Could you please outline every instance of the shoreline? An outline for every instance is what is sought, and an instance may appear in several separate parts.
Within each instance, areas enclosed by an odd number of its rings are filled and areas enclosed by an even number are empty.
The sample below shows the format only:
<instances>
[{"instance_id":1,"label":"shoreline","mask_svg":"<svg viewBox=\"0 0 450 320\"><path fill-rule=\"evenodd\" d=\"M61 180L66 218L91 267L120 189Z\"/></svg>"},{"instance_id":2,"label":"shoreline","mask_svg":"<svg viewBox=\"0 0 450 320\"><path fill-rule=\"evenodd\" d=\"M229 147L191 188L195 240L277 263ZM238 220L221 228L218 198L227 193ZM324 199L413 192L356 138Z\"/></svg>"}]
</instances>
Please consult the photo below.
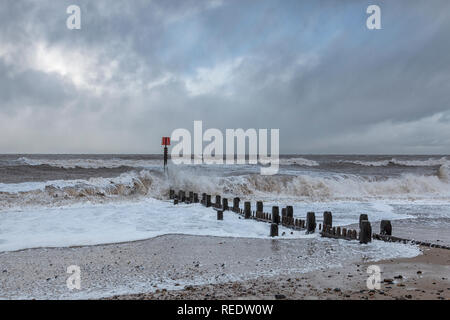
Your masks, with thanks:
<instances>
[{"instance_id":1,"label":"shoreline","mask_svg":"<svg viewBox=\"0 0 450 320\"><path fill-rule=\"evenodd\" d=\"M342 274L350 272L354 280L368 277L362 270L356 272L357 265L363 266L368 257L383 257L387 248L381 241L369 246L319 238L307 239L264 239L177 235L163 235L151 239L111 244L62 248L44 248L5 252L0 253L0 299L177 299L202 299L215 297L222 299L241 298L247 287L254 288L254 294L245 294L247 298L273 299L278 292L285 292L286 288L292 288L305 294L293 294L286 291L285 297L293 299L320 299L324 297L316 288L340 288L341 292L357 288L359 284L346 288L347 278L343 281L331 273ZM69 290L65 283L70 274L65 271L69 265L79 265L81 270L81 290ZM441 271L441 260L431 259L431 274L439 275L444 271L449 274L450 257L447 250L441 254L446 260L447 266ZM412 254L414 246L400 245L394 249L407 255ZM425 252L439 252L439 249L421 248ZM264 296L258 294L260 288L269 294ZM440 292L447 299L450 291ZM212 295L208 290L221 294ZM450 287L447 279L444 286ZM431 257L429 253L423 256Z\"/></svg>"},{"instance_id":2,"label":"shoreline","mask_svg":"<svg viewBox=\"0 0 450 320\"><path fill-rule=\"evenodd\" d=\"M385 260L373 263L381 268L381 286L379 290L369 290L366 285L368 274L363 271L372 263L355 263L349 268L334 268L319 272L310 272L303 274L291 274L286 276L264 277L251 280L218 284L191 286L178 290L159 290L153 293L145 293L107 297L103 300L281 300L400 300L450 300L450 257L448 250L442 249L422 247L423 254L413 258L401 258Z\"/></svg>"}]
</instances>

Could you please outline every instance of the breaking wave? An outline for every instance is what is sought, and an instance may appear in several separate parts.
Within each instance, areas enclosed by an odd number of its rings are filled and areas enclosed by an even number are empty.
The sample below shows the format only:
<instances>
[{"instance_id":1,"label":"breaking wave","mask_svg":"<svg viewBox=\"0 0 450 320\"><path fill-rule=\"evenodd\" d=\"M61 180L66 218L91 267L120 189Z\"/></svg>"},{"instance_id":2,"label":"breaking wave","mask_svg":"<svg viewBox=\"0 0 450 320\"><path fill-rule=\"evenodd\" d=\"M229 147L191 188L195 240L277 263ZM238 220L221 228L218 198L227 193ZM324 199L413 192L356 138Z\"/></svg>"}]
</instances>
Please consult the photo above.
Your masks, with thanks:
<instances>
[{"instance_id":1,"label":"breaking wave","mask_svg":"<svg viewBox=\"0 0 450 320\"><path fill-rule=\"evenodd\" d=\"M382 167L394 165L400 166L417 167L439 166L442 165L449 164L450 162L446 157L443 157L438 159L434 158L430 158L426 160L400 160L393 158L389 160L368 161L354 160L341 160L340 163L347 163L354 164L362 166L367 166Z\"/></svg>"},{"instance_id":2,"label":"breaking wave","mask_svg":"<svg viewBox=\"0 0 450 320\"><path fill-rule=\"evenodd\" d=\"M280 160L280 164L283 165L289 165L308 166L312 167L315 166L319 166L319 163L313 160L311 160L299 157L294 157L296 158L281 158Z\"/></svg>"},{"instance_id":3,"label":"breaking wave","mask_svg":"<svg viewBox=\"0 0 450 320\"><path fill-rule=\"evenodd\" d=\"M167 196L169 188L180 189L201 193L220 194L226 196L239 196L251 199L276 200L282 198L290 198L296 201L326 201L345 200L398 199L416 200L425 199L450 199L449 167L442 165L437 176L428 176L408 174L397 177L385 178L365 177L354 175L338 174L325 176L293 175L264 176L257 174L251 174L227 176L205 176L194 169L182 168L174 168L167 177L161 172L148 170L134 171L123 174L116 178L93 178L86 180L54 181L12 184L0 184L0 208L19 207L25 205L43 205L58 206L82 201L101 202L147 197L162 199Z\"/></svg>"},{"instance_id":4,"label":"breaking wave","mask_svg":"<svg viewBox=\"0 0 450 320\"><path fill-rule=\"evenodd\" d=\"M81 159L77 158L71 159L31 159L26 157L22 157L17 159L17 163L32 166L48 165L48 166L67 169L80 168L93 169L106 168L113 169L111 168L128 167L149 168L162 165L163 161L158 159L148 160L138 160L114 158L108 159Z\"/></svg>"},{"instance_id":5,"label":"breaking wave","mask_svg":"<svg viewBox=\"0 0 450 320\"><path fill-rule=\"evenodd\" d=\"M16 160L16 164L22 164L32 166L36 166L47 165L53 167L69 169L79 168L92 169L109 168L109 169L122 167L143 168L150 168L159 167L163 164L163 160L157 159L146 160L128 159L113 158L109 159L82 159L78 158L68 159L37 159L22 157ZM293 158L280 158L280 165L292 165L313 167L314 166L319 166L319 163L315 161L299 157Z\"/></svg>"}]
</instances>

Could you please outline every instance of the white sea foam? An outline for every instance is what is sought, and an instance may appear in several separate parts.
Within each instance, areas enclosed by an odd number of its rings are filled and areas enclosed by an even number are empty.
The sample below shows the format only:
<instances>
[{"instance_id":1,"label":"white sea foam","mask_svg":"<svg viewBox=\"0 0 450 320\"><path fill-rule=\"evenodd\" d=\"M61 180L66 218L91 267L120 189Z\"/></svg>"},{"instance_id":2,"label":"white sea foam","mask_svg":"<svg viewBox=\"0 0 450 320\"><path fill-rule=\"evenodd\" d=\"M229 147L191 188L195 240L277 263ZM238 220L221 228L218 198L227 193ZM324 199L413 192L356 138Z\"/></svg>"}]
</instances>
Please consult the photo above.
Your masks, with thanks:
<instances>
[{"instance_id":1,"label":"white sea foam","mask_svg":"<svg viewBox=\"0 0 450 320\"><path fill-rule=\"evenodd\" d=\"M84 202L99 199L104 202L110 198L149 197L160 199L167 197L169 188L178 189L200 193L218 194L231 197L235 195L250 199L274 200L286 198L296 201L317 202L344 201L391 200L429 200L442 201L450 199L450 184L448 180L448 167L442 166L438 176L426 176L411 174L383 179L378 179L346 174L337 174L319 175L309 174L266 176L262 176L258 174L248 174L225 176L219 176L214 172L184 167L174 167L170 169L168 177L157 171L142 170L124 173L115 178L93 178L86 180L63 180L43 182L32 182L13 184L0 184L0 203L4 209L18 206L38 204L51 206L58 205L65 199L71 202L78 201Z\"/></svg>"},{"instance_id":2,"label":"white sea foam","mask_svg":"<svg viewBox=\"0 0 450 320\"><path fill-rule=\"evenodd\" d=\"M406 166L415 167L421 166L425 167L430 166L437 166L442 165L449 164L450 162L445 156L440 158L431 158L424 160L401 160L394 158L387 160L368 161L356 160L341 160L338 162L345 163L349 163L364 166L371 166L380 167L392 165Z\"/></svg>"},{"instance_id":3,"label":"white sea foam","mask_svg":"<svg viewBox=\"0 0 450 320\"><path fill-rule=\"evenodd\" d=\"M282 165L292 165L305 166L310 167L319 166L319 163L316 161L299 157L294 157L296 158L283 158L279 159L279 163Z\"/></svg>"},{"instance_id":4,"label":"white sea foam","mask_svg":"<svg viewBox=\"0 0 450 320\"><path fill-rule=\"evenodd\" d=\"M448 183L450 183L450 164L443 164L439 169L438 175L440 179Z\"/></svg>"},{"instance_id":5,"label":"white sea foam","mask_svg":"<svg viewBox=\"0 0 450 320\"><path fill-rule=\"evenodd\" d=\"M87 159L83 158L63 159L59 159L37 158L35 159L33 158L22 157L17 160L17 162L32 166L46 165L59 168L64 168L68 169L75 168L85 168L89 169L110 168L116 168L124 166L142 168L148 168L159 167L163 164L163 160L154 159L150 160L122 159L118 158L104 159Z\"/></svg>"},{"instance_id":6,"label":"white sea foam","mask_svg":"<svg viewBox=\"0 0 450 320\"><path fill-rule=\"evenodd\" d=\"M7 251L39 247L63 247L75 245L92 245L106 243L114 243L144 239L166 234L181 234L257 238L269 238L269 224L242 219L235 213L227 212L223 221L217 221L216 212L210 208L199 205L181 205L175 206L170 202L151 199L136 202L112 203L100 205L87 204L53 208L31 208L24 210L14 210L1 212L0 251ZM296 231L291 235L289 230L281 227L280 233L287 232L285 238L306 238L317 237L317 235L305 235L304 232Z\"/></svg>"},{"instance_id":7,"label":"white sea foam","mask_svg":"<svg viewBox=\"0 0 450 320\"><path fill-rule=\"evenodd\" d=\"M0 212L0 217L2 222L0 230L0 251L8 251L39 247L64 247L78 245L91 245L107 243L114 243L144 239L166 234L180 234L254 238L269 238L269 224L239 218L237 214L230 212L224 212L224 221L217 221L215 211L197 204L190 205L182 204L175 206L171 202L152 199L144 199L139 201L102 204L91 204L87 203L53 208L32 208ZM408 217L393 213L389 206L375 208L369 204L355 203L337 203L330 206L311 205L317 211L331 208L335 225L341 225L357 221L360 212L369 212L372 221L386 218L391 219ZM280 238L320 238L318 234L306 235L304 231L293 231L280 226ZM301 204L295 204L294 209L295 216L304 217L304 212L310 208ZM318 214L318 223L322 218ZM394 251L394 256L401 253Z\"/></svg>"}]
</instances>

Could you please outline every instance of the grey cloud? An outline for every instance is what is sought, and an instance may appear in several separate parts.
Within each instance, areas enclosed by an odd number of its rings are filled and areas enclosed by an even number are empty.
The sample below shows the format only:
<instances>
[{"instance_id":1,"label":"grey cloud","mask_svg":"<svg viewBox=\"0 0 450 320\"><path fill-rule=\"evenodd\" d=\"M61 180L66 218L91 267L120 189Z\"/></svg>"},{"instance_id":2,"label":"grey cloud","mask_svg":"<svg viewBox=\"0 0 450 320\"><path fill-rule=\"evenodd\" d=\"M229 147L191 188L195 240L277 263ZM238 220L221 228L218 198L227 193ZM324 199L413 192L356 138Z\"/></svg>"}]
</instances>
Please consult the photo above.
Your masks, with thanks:
<instances>
[{"instance_id":1,"label":"grey cloud","mask_svg":"<svg viewBox=\"0 0 450 320\"><path fill-rule=\"evenodd\" d=\"M0 116L15 116L17 146L0 142L0 152L27 152L32 147L39 153L39 141L46 137L41 152L159 152L159 138L180 127L192 128L192 120L203 120L206 127L229 128L280 128L282 153L396 153L447 152L450 145L445 129L448 124L450 63L448 38L450 23L446 16L450 6L447 1L399 1L393 2L381 1L383 30L369 32L365 27L365 10L369 1L282 1L227 1L211 3L207 1L10 1L0 8L0 98ZM87 84L83 86L71 81L73 75L38 70L30 63L36 56L35 43L44 43L61 53L79 53L86 58L72 63L83 64ZM65 7L76 2L82 7L82 31L70 31L65 28ZM38 114L50 108L54 109L30 127L27 115L20 116L26 106ZM217 82L198 95L189 91L189 80L199 87ZM430 117L440 113L440 131L430 129ZM390 139L395 130L401 130L401 139ZM12 54L7 58L1 54L7 49ZM26 127L28 134L21 134L21 126ZM82 129L79 139L72 133ZM87 143L83 137L94 137Z\"/></svg>"}]
</instances>

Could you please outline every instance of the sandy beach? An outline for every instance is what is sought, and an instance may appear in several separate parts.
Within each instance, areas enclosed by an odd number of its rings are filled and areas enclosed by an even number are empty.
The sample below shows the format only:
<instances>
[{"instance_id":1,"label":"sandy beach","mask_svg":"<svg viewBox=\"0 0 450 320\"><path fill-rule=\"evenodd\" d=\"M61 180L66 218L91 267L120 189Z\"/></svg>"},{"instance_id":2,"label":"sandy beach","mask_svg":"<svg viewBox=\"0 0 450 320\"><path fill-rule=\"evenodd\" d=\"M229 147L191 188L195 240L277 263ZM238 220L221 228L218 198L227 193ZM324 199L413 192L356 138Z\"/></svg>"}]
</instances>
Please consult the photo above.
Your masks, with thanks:
<instances>
[{"instance_id":1,"label":"sandy beach","mask_svg":"<svg viewBox=\"0 0 450 320\"><path fill-rule=\"evenodd\" d=\"M337 241L308 239L271 240L178 235L167 235L146 240L116 244L63 248L42 248L0 253L0 299L235 299L446 299L450 299L450 255L448 250L421 248L422 254L414 258L385 260L371 263L363 251L358 252L359 244L355 243L355 251L352 255ZM380 290L370 291L366 288L367 266L373 264L380 266L384 282ZM78 265L81 270L81 290L69 290L65 284L69 275L66 271L69 265Z\"/></svg>"},{"instance_id":2,"label":"sandy beach","mask_svg":"<svg viewBox=\"0 0 450 320\"><path fill-rule=\"evenodd\" d=\"M382 282L380 290L368 290L366 284L368 263L356 264L343 268L335 268L324 271L269 277L263 277L249 281L235 282L213 285L191 286L182 290L159 290L155 293L115 296L107 299L158 300L164 299L173 300L216 300L242 300L272 300L276 299L301 300L403 300L450 300L450 283L449 279L450 271L450 258L448 253L441 249L432 249L424 248L424 255L416 258L387 260L375 263L382 268Z\"/></svg>"}]
</instances>

